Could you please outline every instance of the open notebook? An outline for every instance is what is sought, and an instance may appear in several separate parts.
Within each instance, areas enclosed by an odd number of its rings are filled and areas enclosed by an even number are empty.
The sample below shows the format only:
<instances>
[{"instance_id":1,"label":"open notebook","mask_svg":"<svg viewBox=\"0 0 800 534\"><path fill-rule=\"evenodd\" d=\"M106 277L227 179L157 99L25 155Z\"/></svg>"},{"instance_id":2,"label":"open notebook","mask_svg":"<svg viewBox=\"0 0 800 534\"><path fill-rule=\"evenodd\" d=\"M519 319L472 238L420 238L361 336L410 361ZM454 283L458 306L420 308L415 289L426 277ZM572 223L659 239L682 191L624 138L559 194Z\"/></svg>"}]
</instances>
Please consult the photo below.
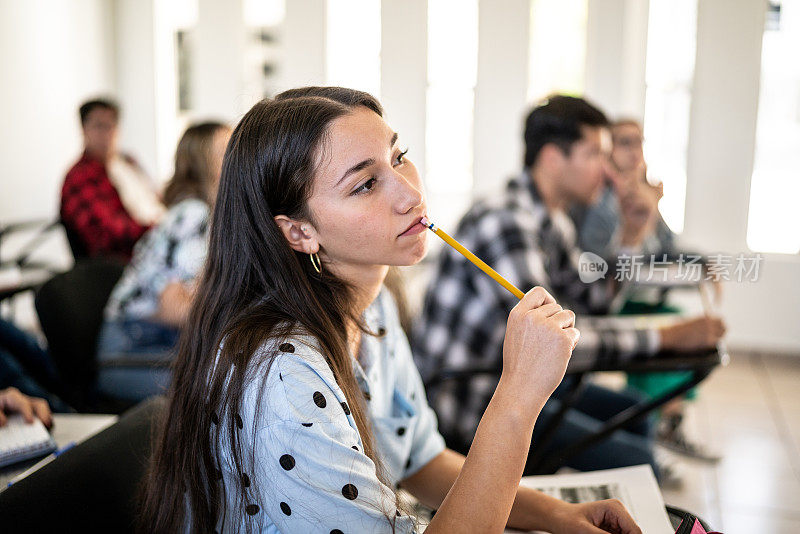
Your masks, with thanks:
<instances>
[{"instance_id":1,"label":"open notebook","mask_svg":"<svg viewBox=\"0 0 800 534\"><path fill-rule=\"evenodd\" d=\"M57 449L57 445L41 421L36 418L33 423L26 423L21 415L10 415L6 424L0 428L0 468L5 466L51 453Z\"/></svg>"}]
</instances>

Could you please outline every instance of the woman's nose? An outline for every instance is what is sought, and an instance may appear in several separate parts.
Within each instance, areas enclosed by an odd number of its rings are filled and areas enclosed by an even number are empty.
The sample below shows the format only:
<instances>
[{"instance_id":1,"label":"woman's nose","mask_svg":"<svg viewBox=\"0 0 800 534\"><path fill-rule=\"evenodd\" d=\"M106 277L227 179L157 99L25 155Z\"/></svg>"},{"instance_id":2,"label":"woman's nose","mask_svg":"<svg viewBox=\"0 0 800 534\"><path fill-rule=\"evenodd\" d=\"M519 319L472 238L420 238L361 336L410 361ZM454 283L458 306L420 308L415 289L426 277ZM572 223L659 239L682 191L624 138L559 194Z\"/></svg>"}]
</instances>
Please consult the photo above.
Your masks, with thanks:
<instances>
[{"instance_id":1,"label":"woman's nose","mask_svg":"<svg viewBox=\"0 0 800 534\"><path fill-rule=\"evenodd\" d=\"M402 174L396 172L397 180L397 191L394 197L396 200L395 207L399 213L406 213L419 206L423 203L424 197L419 185L415 184Z\"/></svg>"}]
</instances>

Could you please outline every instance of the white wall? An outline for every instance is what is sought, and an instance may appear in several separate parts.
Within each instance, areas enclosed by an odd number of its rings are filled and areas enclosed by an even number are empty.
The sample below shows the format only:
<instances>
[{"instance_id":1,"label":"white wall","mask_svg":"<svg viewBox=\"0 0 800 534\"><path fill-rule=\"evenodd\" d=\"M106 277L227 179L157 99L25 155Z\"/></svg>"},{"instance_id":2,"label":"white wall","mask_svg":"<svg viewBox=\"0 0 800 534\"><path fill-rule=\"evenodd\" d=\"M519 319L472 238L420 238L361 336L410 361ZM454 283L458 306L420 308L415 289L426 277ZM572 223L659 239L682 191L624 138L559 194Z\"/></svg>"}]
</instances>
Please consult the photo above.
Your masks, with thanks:
<instances>
[{"instance_id":1,"label":"white wall","mask_svg":"<svg viewBox=\"0 0 800 534\"><path fill-rule=\"evenodd\" d=\"M79 156L82 146L77 108L82 101L92 96L113 94L115 90L113 4L104 0L83 0L79 2L53 2L45 0L0 0L0 104L3 129L0 153L0 222L32 218L53 218L57 215L61 183L66 172Z\"/></svg>"},{"instance_id":2,"label":"white wall","mask_svg":"<svg viewBox=\"0 0 800 534\"><path fill-rule=\"evenodd\" d=\"M193 111L196 117L227 120L234 124L258 99L260 95L248 95L244 93L245 79L244 65L246 41L248 37L245 26L243 12L243 0L236 0L221 2L214 0L198 0L198 20L193 36L192 75L191 86Z\"/></svg>"},{"instance_id":3,"label":"white wall","mask_svg":"<svg viewBox=\"0 0 800 534\"><path fill-rule=\"evenodd\" d=\"M156 184L162 184L171 170L178 129L175 81L173 28L167 3L156 0L115 0L116 11L115 30L115 74L117 82L117 97L122 107L120 148L135 157Z\"/></svg>"},{"instance_id":4,"label":"white wall","mask_svg":"<svg viewBox=\"0 0 800 534\"><path fill-rule=\"evenodd\" d=\"M612 118L624 116L642 119L644 115L645 97L645 75L648 13L648 2L641 0L604 0L587 2L587 43L585 73L585 94L588 99L601 103L605 112Z\"/></svg>"},{"instance_id":5,"label":"white wall","mask_svg":"<svg viewBox=\"0 0 800 534\"><path fill-rule=\"evenodd\" d=\"M753 166L761 57L761 49L766 3L747 0L703 0L699 2L696 62L690 125L685 229L683 239L704 249L729 254L751 254L746 244L747 217ZM760 279L754 283L726 283L723 312L729 324L731 346L800 353L800 255L765 254ZM775 231L796 232L800 229L779 229Z\"/></svg>"},{"instance_id":6,"label":"white wall","mask_svg":"<svg viewBox=\"0 0 800 534\"><path fill-rule=\"evenodd\" d=\"M489 2L484 0L479 3L478 75L475 91L475 101L473 165L475 197L480 197L489 192L496 192L497 188L520 170L523 156L523 121L527 106L529 29L530 23L530 4L528 0L504 0Z\"/></svg>"}]
</instances>

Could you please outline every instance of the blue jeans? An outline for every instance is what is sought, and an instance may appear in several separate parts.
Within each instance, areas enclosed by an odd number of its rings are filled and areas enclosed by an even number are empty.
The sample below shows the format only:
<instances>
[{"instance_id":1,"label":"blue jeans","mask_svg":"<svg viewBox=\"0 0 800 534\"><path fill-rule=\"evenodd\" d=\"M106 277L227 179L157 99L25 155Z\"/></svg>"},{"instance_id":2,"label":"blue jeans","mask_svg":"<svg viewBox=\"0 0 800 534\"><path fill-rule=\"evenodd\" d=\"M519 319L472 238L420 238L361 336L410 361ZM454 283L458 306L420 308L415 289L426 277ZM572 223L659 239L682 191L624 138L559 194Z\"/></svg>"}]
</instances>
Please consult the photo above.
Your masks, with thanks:
<instances>
[{"instance_id":1,"label":"blue jeans","mask_svg":"<svg viewBox=\"0 0 800 534\"><path fill-rule=\"evenodd\" d=\"M70 412L75 411L56 394L62 387L57 370L47 351L40 346L34 337L18 328L12 323L0 318L0 389L8 387L14 387L27 395L46 399L54 412Z\"/></svg>"},{"instance_id":2,"label":"blue jeans","mask_svg":"<svg viewBox=\"0 0 800 534\"><path fill-rule=\"evenodd\" d=\"M642 401L644 397L639 393L631 390L615 391L589 383L574 407L566 413L553 438L546 448L547 453L562 450L588 435L597 431L611 417ZM566 460L564 465L582 471L589 471L614 468L642 464L650 464L658 478L660 474L653 453L653 434L654 430L652 418L646 417L639 421L613 433L607 438L584 451ZM561 408L561 398L567 395L571 382L568 377L556 390L551 398L545 405L537 421L533 434L532 451L536 449L537 439L542 435L542 430Z\"/></svg>"},{"instance_id":3,"label":"blue jeans","mask_svg":"<svg viewBox=\"0 0 800 534\"><path fill-rule=\"evenodd\" d=\"M101 393L117 398L133 401L139 401L154 395L163 394L171 379L169 365L173 359L180 331L173 327L153 321L137 319L120 320L104 322L98 338L98 389Z\"/></svg>"}]
</instances>

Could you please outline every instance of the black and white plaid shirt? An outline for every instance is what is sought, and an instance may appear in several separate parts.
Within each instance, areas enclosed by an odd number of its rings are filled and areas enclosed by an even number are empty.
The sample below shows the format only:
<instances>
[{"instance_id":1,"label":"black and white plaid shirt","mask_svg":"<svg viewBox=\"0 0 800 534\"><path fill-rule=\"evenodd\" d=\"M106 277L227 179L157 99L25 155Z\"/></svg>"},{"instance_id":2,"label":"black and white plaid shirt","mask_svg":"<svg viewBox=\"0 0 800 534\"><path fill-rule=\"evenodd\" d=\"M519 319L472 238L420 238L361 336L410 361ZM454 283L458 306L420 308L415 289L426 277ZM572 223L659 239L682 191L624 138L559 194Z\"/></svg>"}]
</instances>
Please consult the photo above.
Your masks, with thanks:
<instances>
[{"instance_id":1,"label":"black and white plaid shirt","mask_svg":"<svg viewBox=\"0 0 800 534\"><path fill-rule=\"evenodd\" d=\"M504 193L474 205L458 224L454 237L518 288L526 291L537 285L546 288L561 305L576 312L581 338L570 363L571 368L590 368L600 360L625 360L637 355L654 353L659 343L658 334L653 330L636 330L631 327L600 327L586 315L607 313L613 294L612 286L604 278L589 284L580 281L578 266L580 251L576 245L575 227L563 212L549 213L526 171L519 176L510 181ZM453 370L467 367L501 365L503 341L508 314L518 302L517 298L481 271L454 249L444 246L412 337L412 351L423 378L427 380L443 369ZM428 390L429 401L439 416L440 428L445 435L456 436L466 443L470 442L497 384L496 376L478 376L465 383L447 382Z\"/></svg>"}]
</instances>

